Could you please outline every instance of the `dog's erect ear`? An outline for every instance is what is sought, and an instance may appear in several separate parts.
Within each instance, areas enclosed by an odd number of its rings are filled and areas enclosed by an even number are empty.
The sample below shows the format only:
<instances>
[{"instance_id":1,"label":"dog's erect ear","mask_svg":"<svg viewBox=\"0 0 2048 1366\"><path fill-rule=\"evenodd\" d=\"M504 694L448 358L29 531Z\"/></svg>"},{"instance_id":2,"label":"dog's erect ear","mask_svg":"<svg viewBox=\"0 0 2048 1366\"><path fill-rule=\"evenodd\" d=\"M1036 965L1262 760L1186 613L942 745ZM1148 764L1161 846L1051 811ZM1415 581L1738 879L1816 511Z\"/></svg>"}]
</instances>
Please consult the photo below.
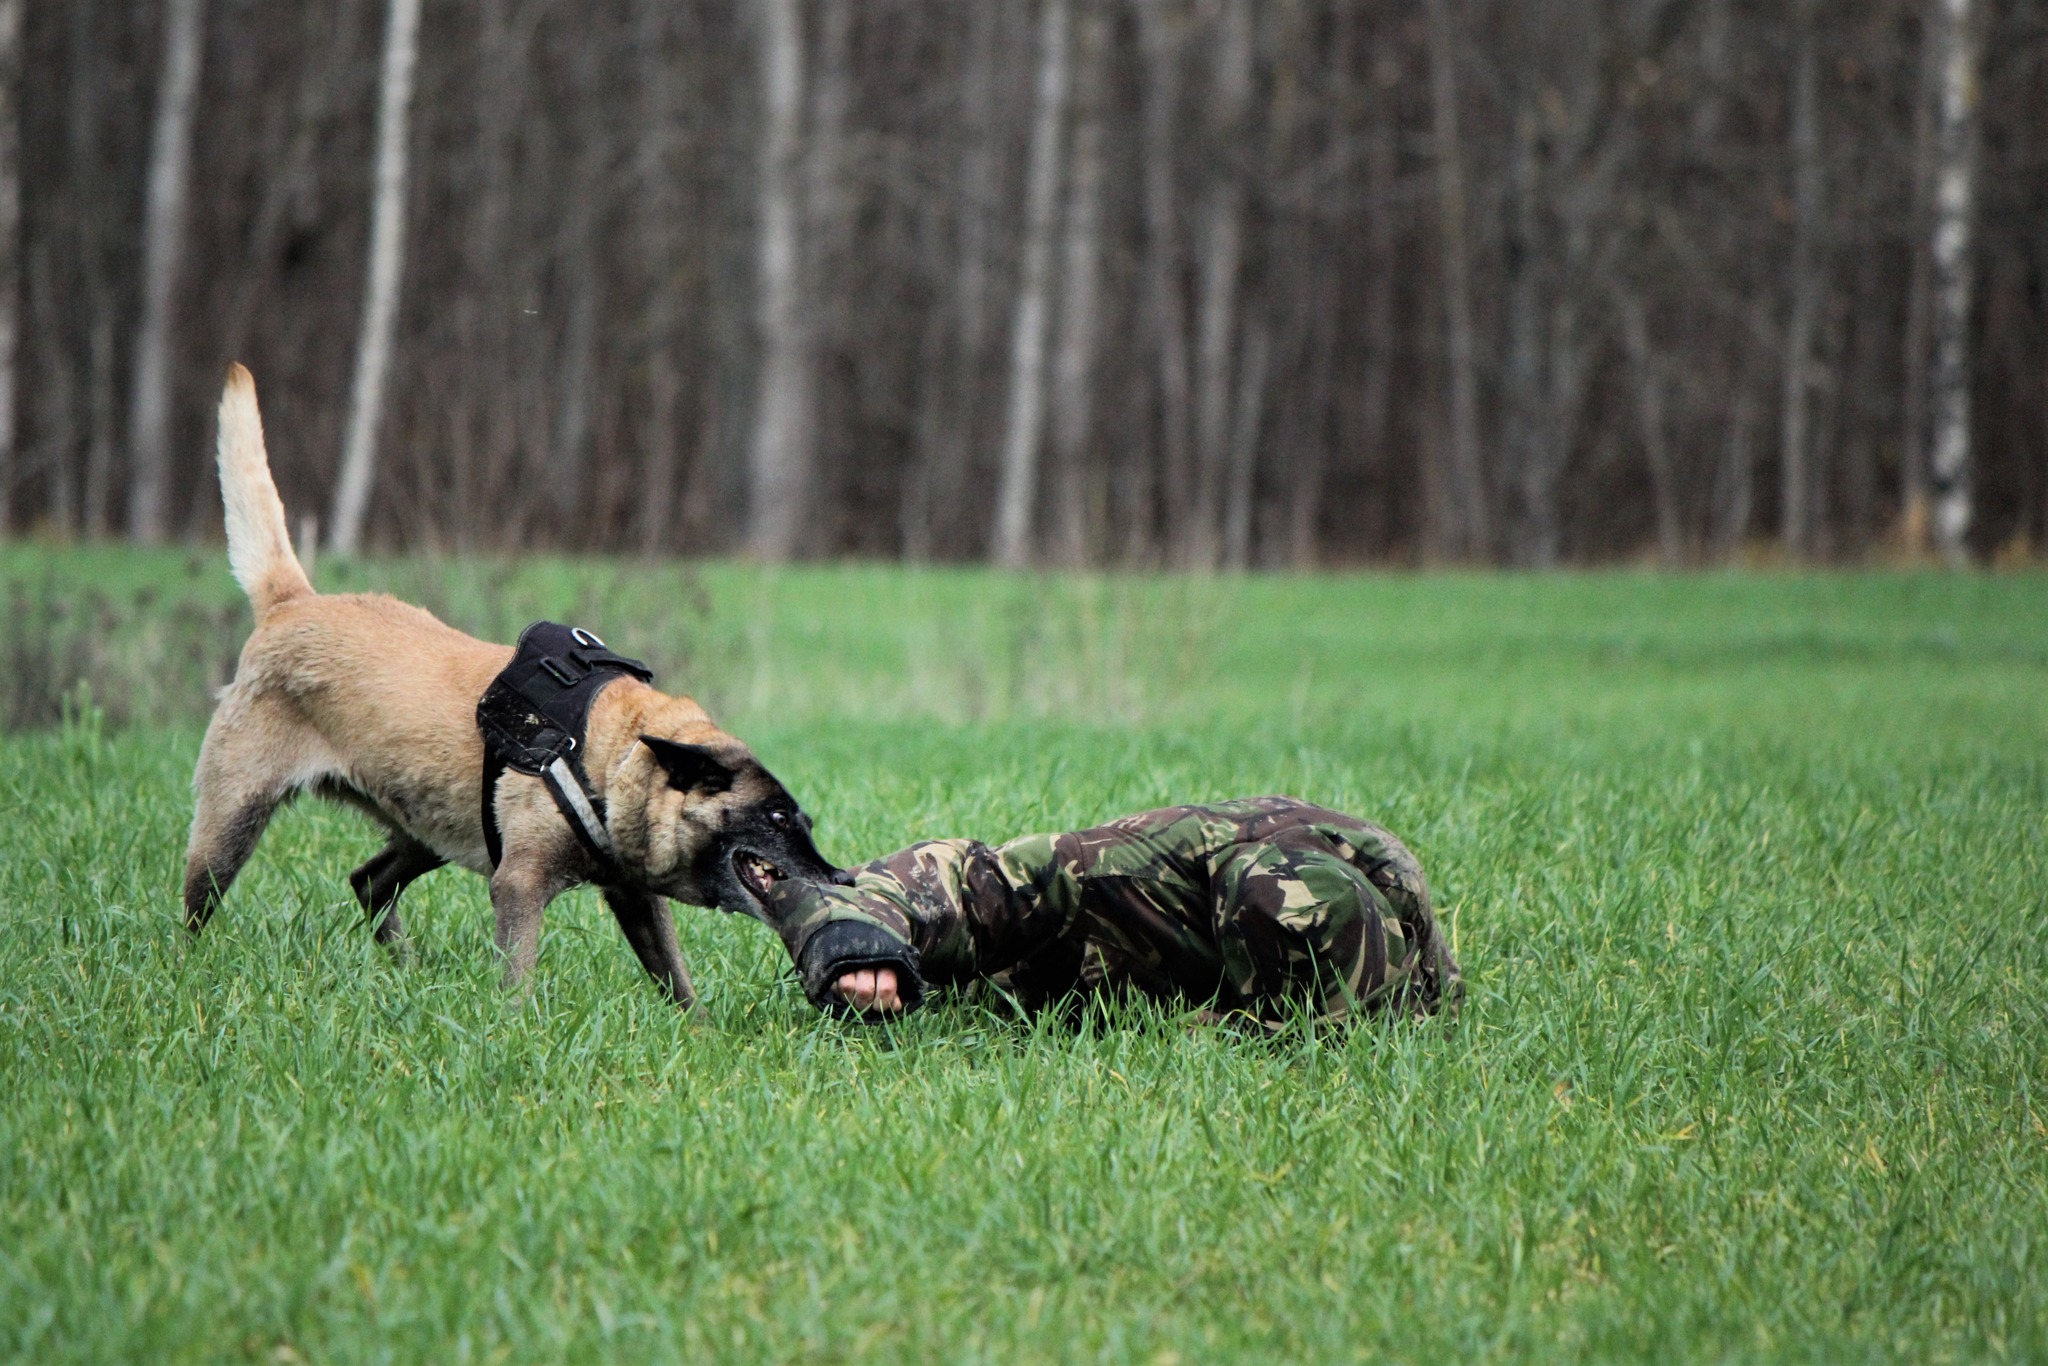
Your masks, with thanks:
<instances>
[{"instance_id":1,"label":"dog's erect ear","mask_svg":"<svg viewBox=\"0 0 2048 1366\"><path fill-rule=\"evenodd\" d=\"M640 739L667 773L671 786L681 791L712 795L728 791L733 785L735 772L707 748L642 734Z\"/></svg>"}]
</instances>

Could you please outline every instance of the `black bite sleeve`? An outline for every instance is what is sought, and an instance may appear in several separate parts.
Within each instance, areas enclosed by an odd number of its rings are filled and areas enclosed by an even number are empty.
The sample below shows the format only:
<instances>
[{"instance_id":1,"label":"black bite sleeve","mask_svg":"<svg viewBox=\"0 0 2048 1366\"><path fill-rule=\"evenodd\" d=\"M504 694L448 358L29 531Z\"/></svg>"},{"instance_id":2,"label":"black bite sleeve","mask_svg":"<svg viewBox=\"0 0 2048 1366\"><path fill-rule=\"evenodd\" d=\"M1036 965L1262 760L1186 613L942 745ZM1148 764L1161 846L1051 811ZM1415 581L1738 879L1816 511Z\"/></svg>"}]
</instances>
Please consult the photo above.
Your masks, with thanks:
<instances>
[{"instance_id":1,"label":"black bite sleeve","mask_svg":"<svg viewBox=\"0 0 2048 1366\"><path fill-rule=\"evenodd\" d=\"M873 1021L886 1017L876 1012L856 1012L834 989L838 979L849 972L887 968L896 972L905 1015L921 1006L925 992L916 948L879 927L859 920L832 920L819 928L803 947L796 966L805 992L814 1005L831 1013Z\"/></svg>"}]
</instances>

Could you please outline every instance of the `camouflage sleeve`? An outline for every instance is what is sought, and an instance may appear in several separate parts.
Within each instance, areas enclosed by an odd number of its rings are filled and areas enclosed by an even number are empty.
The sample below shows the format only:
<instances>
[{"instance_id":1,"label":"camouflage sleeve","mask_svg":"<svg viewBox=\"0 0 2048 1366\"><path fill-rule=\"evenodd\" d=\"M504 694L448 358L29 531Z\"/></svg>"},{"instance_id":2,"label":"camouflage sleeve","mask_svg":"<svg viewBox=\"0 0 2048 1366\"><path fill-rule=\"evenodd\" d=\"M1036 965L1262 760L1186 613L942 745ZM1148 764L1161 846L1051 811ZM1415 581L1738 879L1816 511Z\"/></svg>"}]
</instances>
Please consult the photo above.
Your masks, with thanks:
<instances>
[{"instance_id":1,"label":"camouflage sleeve","mask_svg":"<svg viewBox=\"0 0 2048 1366\"><path fill-rule=\"evenodd\" d=\"M1072 894L1060 890L1066 884L1049 854L1052 836L1041 836L1012 842L996 849L973 839L924 842L869 865L903 888L914 935L933 980L956 984L998 973L1039 951L1071 923Z\"/></svg>"},{"instance_id":2,"label":"camouflage sleeve","mask_svg":"<svg viewBox=\"0 0 2048 1366\"><path fill-rule=\"evenodd\" d=\"M822 1009L839 1012L848 1010L835 985L848 972L885 968L895 971L906 1010L922 1002L924 983L903 887L863 869L849 888L792 879L776 885L767 898L768 921L783 940L808 998Z\"/></svg>"},{"instance_id":3,"label":"camouflage sleeve","mask_svg":"<svg viewBox=\"0 0 2048 1366\"><path fill-rule=\"evenodd\" d=\"M986 845L969 839L922 842L857 869L850 887L786 881L770 896L769 917L810 989L817 936L829 933L836 940L856 933L849 926L867 927L857 942L879 947L876 932L909 948L922 981L937 985L959 985L1009 966L1039 947L1046 936L1046 917L1037 911L1043 901L1032 889L1014 886L1004 861Z\"/></svg>"}]
</instances>

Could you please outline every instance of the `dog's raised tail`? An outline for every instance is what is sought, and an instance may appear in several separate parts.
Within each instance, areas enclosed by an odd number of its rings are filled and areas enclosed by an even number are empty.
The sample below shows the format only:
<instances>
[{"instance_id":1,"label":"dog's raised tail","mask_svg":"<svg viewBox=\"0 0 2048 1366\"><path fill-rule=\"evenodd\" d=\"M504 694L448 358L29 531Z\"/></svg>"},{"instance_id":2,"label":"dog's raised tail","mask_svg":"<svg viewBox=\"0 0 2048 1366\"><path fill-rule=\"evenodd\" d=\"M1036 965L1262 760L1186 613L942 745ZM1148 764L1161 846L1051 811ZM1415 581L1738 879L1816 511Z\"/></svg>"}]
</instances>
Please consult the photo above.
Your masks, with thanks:
<instances>
[{"instance_id":1,"label":"dog's raised tail","mask_svg":"<svg viewBox=\"0 0 2048 1366\"><path fill-rule=\"evenodd\" d=\"M269 467L253 377L241 364L230 364L219 410L218 462L231 570L253 605L258 622L282 602L313 594L315 590L293 549L282 504Z\"/></svg>"}]
</instances>

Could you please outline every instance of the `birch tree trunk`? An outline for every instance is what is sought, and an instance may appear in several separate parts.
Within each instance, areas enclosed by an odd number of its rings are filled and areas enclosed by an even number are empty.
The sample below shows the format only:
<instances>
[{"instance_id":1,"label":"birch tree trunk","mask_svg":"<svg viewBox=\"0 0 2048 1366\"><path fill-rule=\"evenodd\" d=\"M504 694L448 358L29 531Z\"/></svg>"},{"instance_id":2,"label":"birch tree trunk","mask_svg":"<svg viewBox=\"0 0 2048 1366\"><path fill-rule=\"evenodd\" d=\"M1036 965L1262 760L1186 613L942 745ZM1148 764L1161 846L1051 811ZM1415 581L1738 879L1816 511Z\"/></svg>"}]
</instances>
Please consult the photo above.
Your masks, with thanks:
<instances>
[{"instance_id":1,"label":"birch tree trunk","mask_svg":"<svg viewBox=\"0 0 2048 1366\"><path fill-rule=\"evenodd\" d=\"M1436 554L1448 558L1482 556L1487 542L1477 414L1476 342L1471 293L1466 180L1459 122L1456 35L1448 0L1428 0L1432 115L1449 388L1449 448L1441 482L1448 505L1434 535Z\"/></svg>"},{"instance_id":2,"label":"birch tree trunk","mask_svg":"<svg viewBox=\"0 0 2048 1366\"><path fill-rule=\"evenodd\" d=\"M759 237L757 320L761 350L750 461L750 540L755 554L769 561L786 561L796 553L803 533L814 458L816 411L814 331L804 295L802 230L804 71L803 37L797 0L764 0L759 11L762 23L760 62L765 122L759 181Z\"/></svg>"},{"instance_id":3,"label":"birch tree trunk","mask_svg":"<svg viewBox=\"0 0 2048 1366\"><path fill-rule=\"evenodd\" d=\"M1197 353L1197 452L1196 487L1187 559L1193 567L1215 567L1224 539L1219 519L1229 477L1233 431L1233 360L1238 331L1239 276L1243 251L1244 171L1240 161L1251 94L1253 33L1250 0L1223 0L1215 40L1213 86L1208 93L1212 132L1209 158L1213 164L1203 220Z\"/></svg>"},{"instance_id":4,"label":"birch tree trunk","mask_svg":"<svg viewBox=\"0 0 2048 1366\"><path fill-rule=\"evenodd\" d=\"M1932 269L1933 349L1930 400L1929 482L1933 493L1933 538L1945 561L1954 567L1968 564L1973 491L1971 412L1972 359L1969 332L1974 286L1974 245L1979 86L1979 45L1973 0L1935 0L1941 49L1939 127L1933 201Z\"/></svg>"},{"instance_id":5,"label":"birch tree trunk","mask_svg":"<svg viewBox=\"0 0 2048 1366\"><path fill-rule=\"evenodd\" d=\"M20 117L21 40L24 0L0 0L0 538L5 536L12 524L14 486L17 480L17 363L22 272Z\"/></svg>"},{"instance_id":6,"label":"birch tree trunk","mask_svg":"<svg viewBox=\"0 0 2048 1366\"><path fill-rule=\"evenodd\" d=\"M1796 12L1796 46L1790 134L1793 183L1793 237L1783 363L1780 450L1781 541L1787 554L1798 559L1809 555L1812 546L1810 397L1813 337L1820 293L1820 275L1816 244L1821 208L1821 167L1816 105L1817 65L1813 0L1799 0Z\"/></svg>"},{"instance_id":7,"label":"birch tree trunk","mask_svg":"<svg viewBox=\"0 0 2048 1366\"><path fill-rule=\"evenodd\" d=\"M129 537L147 544L161 543L166 531L170 450L173 306L183 258L188 211L192 132L203 53L205 0L168 0L164 13L163 63L159 79L145 210L143 292L130 411L131 478L127 519Z\"/></svg>"},{"instance_id":8,"label":"birch tree trunk","mask_svg":"<svg viewBox=\"0 0 2048 1366\"><path fill-rule=\"evenodd\" d=\"M1054 370L1052 443L1058 475L1059 559L1070 566L1088 562L1095 538L1091 517L1101 500L1100 474L1088 461L1093 424L1100 327L1102 207L1104 174L1103 123L1103 69L1110 37L1107 17L1094 0L1084 0L1076 35L1075 104L1069 187L1062 248L1058 342Z\"/></svg>"},{"instance_id":9,"label":"birch tree trunk","mask_svg":"<svg viewBox=\"0 0 2048 1366\"><path fill-rule=\"evenodd\" d=\"M1029 562L1038 477L1038 459L1044 422L1045 356L1051 281L1052 244L1062 169L1061 142L1069 85L1068 0L1045 0L1041 14L1038 69L1024 211L1025 220L1016 308L1013 317L1007 420L1001 458L994 550L996 563L1018 568Z\"/></svg>"},{"instance_id":10,"label":"birch tree trunk","mask_svg":"<svg viewBox=\"0 0 2048 1366\"><path fill-rule=\"evenodd\" d=\"M390 0L380 79L374 195L364 299L340 473L331 518L330 549L341 556L353 555L359 546L373 484L376 441L382 419L405 252L405 217L409 146L409 119L416 63L420 0Z\"/></svg>"}]
</instances>

